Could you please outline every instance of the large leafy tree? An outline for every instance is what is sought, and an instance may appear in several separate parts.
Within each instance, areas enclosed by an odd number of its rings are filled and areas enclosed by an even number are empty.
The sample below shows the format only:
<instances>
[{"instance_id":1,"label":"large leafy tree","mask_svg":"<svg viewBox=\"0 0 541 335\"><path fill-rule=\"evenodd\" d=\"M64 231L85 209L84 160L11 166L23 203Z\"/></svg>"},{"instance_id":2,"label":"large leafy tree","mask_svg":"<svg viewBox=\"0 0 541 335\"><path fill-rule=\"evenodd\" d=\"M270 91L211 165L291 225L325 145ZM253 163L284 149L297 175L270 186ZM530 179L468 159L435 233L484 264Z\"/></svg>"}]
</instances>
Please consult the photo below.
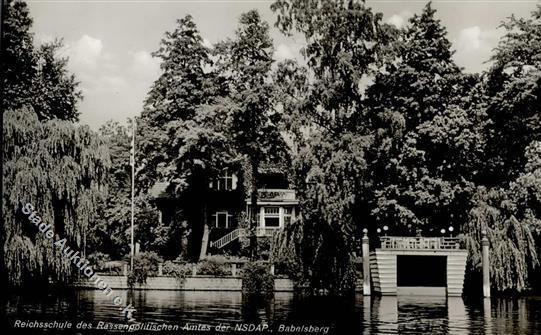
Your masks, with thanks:
<instances>
[{"instance_id":1,"label":"large leafy tree","mask_svg":"<svg viewBox=\"0 0 541 335\"><path fill-rule=\"evenodd\" d=\"M78 84L74 76L69 74L67 70L67 59L59 56L57 51L63 46L60 40L44 44L35 48L33 36L30 30L32 26L32 21L25 1L8 1L3 3L5 11L2 33L2 41L3 53L1 61L2 73L2 93L3 99L2 104L5 109L16 109L30 105L41 120L56 119L76 121L79 114L76 107L77 102L82 98L82 93L77 89Z\"/></svg>"},{"instance_id":2,"label":"large leafy tree","mask_svg":"<svg viewBox=\"0 0 541 335\"><path fill-rule=\"evenodd\" d=\"M131 202L131 170L130 161L131 135L127 127L111 119L99 129L99 134L109 148L111 163L111 168L108 172L108 195L101 204L102 208L94 225L90 228L89 235L90 251L96 251L105 252L116 260L128 254L130 250ZM134 214L135 228L135 241L140 243L142 251L158 251L165 254L170 254L169 248L169 241L175 238L174 231L170 230L168 226L159 225L158 213L146 193L141 193L135 197L135 210ZM165 236L157 236L157 232L162 234Z\"/></svg>"},{"instance_id":3,"label":"large leafy tree","mask_svg":"<svg viewBox=\"0 0 541 335\"><path fill-rule=\"evenodd\" d=\"M382 13L375 13L361 1L336 1L314 0L305 1L287 0L278 0L270 6L278 14L276 25L282 32L288 35L295 33L303 34L307 44L301 51L306 61L308 69L300 68L290 61L281 65L283 75L282 79L291 79L286 82L291 94L291 87L296 88L296 93L294 97L287 93L282 99L293 104L284 106L289 113L301 112L300 119L309 120L311 124L331 133L342 132L357 126L362 127L363 119L367 112L362 102L367 78L372 75L380 62L393 54L391 43L396 36L395 28L381 23Z\"/></svg>"},{"instance_id":4,"label":"large leafy tree","mask_svg":"<svg viewBox=\"0 0 541 335\"><path fill-rule=\"evenodd\" d=\"M466 235L465 241L470 255L468 262L469 277L473 278L481 273L481 248L480 243L482 232L486 232L490 243L491 253L490 264L492 284L494 289L500 292L523 292L531 288L537 281L531 276L539 267L539 252L536 241L541 232L541 142L533 142L526 148L525 155L526 164L517 178L505 187L491 187L479 186L473 198L474 205L471 209L465 229Z\"/></svg>"},{"instance_id":5,"label":"large leafy tree","mask_svg":"<svg viewBox=\"0 0 541 335\"><path fill-rule=\"evenodd\" d=\"M199 250L198 259L206 257L210 231L208 213L209 182L216 177L226 169L237 171L241 170L241 161L237 153L232 146L228 133L230 124L228 123L231 107L224 100L224 104L200 106L195 118L184 123L182 131L178 133L179 140L183 143L176 158L172 161L172 166L178 174L182 178L189 184L188 188L184 192L185 203L198 209L194 217L203 223L199 225L201 237L201 245Z\"/></svg>"},{"instance_id":6,"label":"large leafy tree","mask_svg":"<svg viewBox=\"0 0 541 335\"><path fill-rule=\"evenodd\" d=\"M2 2L4 17L2 33L2 45L3 49L2 64L2 76L4 108L17 107L30 101L32 93L29 89L33 83L33 79L36 75L36 64L33 37L30 31L33 21L29 14L26 3L22 1L10 1Z\"/></svg>"},{"instance_id":7,"label":"large leafy tree","mask_svg":"<svg viewBox=\"0 0 541 335\"><path fill-rule=\"evenodd\" d=\"M145 186L149 187L154 180L172 178L168 174L175 171L166 168L176 157L182 142L177 139L178 133L182 131L182 123L194 117L198 106L209 101L212 86L205 68L210 66L209 50L203 45L203 41L191 16L189 15L177 21L177 26L173 32L166 32L159 49L152 55L161 59L162 75L155 81L148 94L138 126L138 150L142 159L146 159L146 167L142 175Z\"/></svg>"},{"instance_id":8,"label":"large leafy tree","mask_svg":"<svg viewBox=\"0 0 541 335\"><path fill-rule=\"evenodd\" d=\"M492 185L502 185L517 177L525 163L524 150L532 141L541 139L541 8L539 5L529 18L517 18L513 15L501 25L506 31L491 59L492 66L486 75L483 87L486 95L486 112L491 120L487 128L487 152L489 156L484 183Z\"/></svg>"},{"instance_id":9,"label":"large leafy tree","mask_svg":"<svg viewBox=\"0 0 541 335\"><path fill-rule=\"evenodd\" d=\"M152 125L162 125L172 121L187 120L194 117L198 106L210 99L209 91L216 89L210 81L209 67L211 63L208 48L203 45L203 40L191 15L187 16L177 21L177 26L173 32L166 32L161 41L160 48L153 55L161 60L161 66L162 74L154 83L147 97L142 117L149 120Z\"/></svg>"},{"instance_id":10,"label":"large leafy tree","mask_svg":"<svg viewBox=\"0 0 541 335\"><path fill-rule=\"evenodd\" d=\"M31 203L44 222L52 225L55 234L68 240L69 244L84 253L87 245L89 228L95 218L98 205L105 192L105 176L110 162L106 145L87 126L77 126L70 122L78 119L76 104L81 95L73 75L68 74L66 68L67 60L58 57L57 52L61 45L59 41L45 44L36 48L30 30L32 23L26 4L22 1L3 1L2 56L3 162L2 180L3 184L2 205L3 224L1 238L2 278L14 285L20 285L27 280L46 280L66 281L71 273L71 266L42 234L36 234L35 228L21 212L21 206Z\"/></svg>"},{"instance_id":11,"label":"large leafy tree","mask_svg":"<svg viewBox=\"0 0 541 335\"><path fill-rule=\"evenodd\" d=\"M22 212L22 207L30 202L44 223L50 224L57 238L66 238L70 246L84 253L87 240L87 232L95 219L100 201L104 195L106 182L106 173L110 163L107 147L99 137L86 126L76 126L71 122L54 120L40 123L36 114L26 108L21 110L9 110L4 113L3 160L3 217L2 234L4 238L2 271L12 285L20 285L29 280L44 280L67 281L72 272L71 264L44 234L39 233L36 228Z\"/></svg>"},{"instance_id":12,"label":"large leafy tree","mask_svg":"<svg viewBox=\"0 0 541 335\"><path fill-rule=\"evenodd\" d=\"M274 157L279 158L284 152L284 141L277 127L279 116L274 109L274 88L271 81L271 68L273 61L272 57L274 49L269 33L269 25L263 21L257 11L253 10L241 15L239 22L240 26L235 34L235 38L224 42L217 46L217 69L219 77L226 85L226 98L217 103L228 105L228 137L235 152L242 156L245 161L245 174L248 185L252 209L250 213L250 227L255 228L257 215L256 206L258 197L257 184L257 178L261 164L266 161L272 161ZM251 256L255 259L257 250L255 232L252 228L251 241Z\"/></svg>"},{"instance_id":13,"label":"large leafy tree","mask_svg":"<svg viewBox=\"0 0 541 335\"><path fill-rule=\"evenodd\" d=\"M491 60L493 65L484 75L479 89L483 95L478 104L486 113L488 120L485 128L486 158L479 180L479 186L473 197L474 206L470 212L466 228L467 236L466 241L470 251L469 266L469 273L474 275L480 272L479 242L482 229L487 232L491 245L491 272L493 288L499 291L523 292L539 281L532 274L539 276L539 243L541 215L539 165L539 141L541 137L541 45L540 41L541 21L541 6L532 13L531 18L517 18L512 16L501 24L506 32L500 41Z\"/></svg>"},{"instance_id":14,"label":"large leafy tree","mask_svg":"<svg viewBox=\"0 0 541 335\"><path fill-rule=\"evenodd\" d=\"M280 64L275 75L279 91L284 120L288 123L284 127L293 135L295 156L294 163L294 180L301 202L301 225L302 235L298 253L302 259L306 276L312 287L339 293L353 289L354 279L351 263L355 225L354 212L366 183L367 162L365 154L373 139L366 117L369 112L364 101L366 79L374 74L383 59L393 54L391 44L396 34L395 29L381 23L382 15L376 14L361 1L291 1L279 0L270 7L278 14L277 26L286 34L300 33L305 37L307 44L301 51L307 63L306 68L291 61Z\"/></svg>"},{"instance_id":15,"label":"large leafy tree","mask_svg":"<svg viewBox=\"0 0 541 335\"><path fill-rule=\"evenodd\" d=\"M139 160L146 164L141 173L140 181L143 188L150 188L155 181L165 181L171 184L169 190L173 196L182 197L182 215L191 222L192 236L200 236L202 242L198 249L191 245L191 258L205 257L208 242L207 209L209 181L217 175L231 160L229 147L224 143L224 136L219 129L225 121L219 113L208 108L208 104L213 104L223 92L224 88L212 67L209 49L203 45L203 41L190 15L177 21L177 26L173 32L167 32L162 40L160 49L153 55L161 59L162 73L153 85L149 93L140 119L137 143Z\"/></svg>"},{"instance_id":16,"label":"large leafy tree","mask_svg":"<svg viewBox=\"0 0 541 335\"><path fill-rule=\"evenodd\" d=\"M451 45L445 29L435 17L435 11L429 2L420 14L412 17L400 43L400 57L389 61L376 76L373 84L368 90L368 97L375 134L375 139L370 155L371 161L370 168L371 178L374 182L371 215L380 226L389 225L394 234L414 233L421 227L425 233L433 234L450 225L457 227L465 221L469 197L473 187L473 179L480 168L479 156L483 149L483 138L482 134L483 114L465 106L461 99L468 96L468 91L476 84L476 77L465 76L452 59Z\"/></svg>"}]
</instances>

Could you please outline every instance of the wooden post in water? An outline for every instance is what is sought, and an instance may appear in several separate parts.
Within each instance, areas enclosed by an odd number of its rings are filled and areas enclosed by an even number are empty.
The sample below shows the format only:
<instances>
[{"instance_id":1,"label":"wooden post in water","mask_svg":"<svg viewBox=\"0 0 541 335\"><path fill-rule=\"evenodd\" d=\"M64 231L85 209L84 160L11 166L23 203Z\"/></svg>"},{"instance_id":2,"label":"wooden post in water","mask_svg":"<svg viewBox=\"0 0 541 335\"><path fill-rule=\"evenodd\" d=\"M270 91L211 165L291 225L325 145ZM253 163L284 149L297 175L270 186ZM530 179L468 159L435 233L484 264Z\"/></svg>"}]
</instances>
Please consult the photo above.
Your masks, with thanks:
<instances>
[{"instance_id":1,"label":"wooden post in water","mask_svg":"<svg viewBox=\"0 0 541 335\"><path fill-rule=\"evenodd\" d=\"M482 260L483 282L483 294L484 298L490 298L491 294L490 289L490 274L489 251L489 242L485 229L482 232Z\"/></svg>"},{"instance_id":2,"label":"wooden post in water","mask_svg":"<svg viewBox=\"0 0 541 335\"><path fill-rule=\"evenodd\" d=\"M369 243L369 239L367 235L367 229L363 229L364 235L362 238L362 246L363 268L363 296L371 296L370 280L370 276Z\"/></svg>"}]
</instances>

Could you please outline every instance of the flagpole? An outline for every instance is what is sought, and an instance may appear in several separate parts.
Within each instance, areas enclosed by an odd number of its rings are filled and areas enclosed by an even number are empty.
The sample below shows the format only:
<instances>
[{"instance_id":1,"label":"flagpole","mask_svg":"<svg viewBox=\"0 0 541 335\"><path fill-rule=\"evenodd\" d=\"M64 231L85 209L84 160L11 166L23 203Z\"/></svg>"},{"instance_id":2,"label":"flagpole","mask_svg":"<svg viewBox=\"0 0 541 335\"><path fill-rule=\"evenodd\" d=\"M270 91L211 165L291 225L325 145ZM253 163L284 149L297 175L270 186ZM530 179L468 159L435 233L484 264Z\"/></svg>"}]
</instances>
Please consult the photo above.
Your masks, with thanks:
<instances>
[{"instance_id":1,"label":"flagpole","mask_svg":"<svg viewBox=\"0 0 541 335\"><path fill-rule=\"evenodd\" d=\"M134 239L134 206L135 184L135 142L136 122L136 118L134 117L132 122L132 130L131 153L130 157L131 173L131 247L130 264L130 268L133 272L133 265L135 252Z\"/></svg>"}]
</instances>

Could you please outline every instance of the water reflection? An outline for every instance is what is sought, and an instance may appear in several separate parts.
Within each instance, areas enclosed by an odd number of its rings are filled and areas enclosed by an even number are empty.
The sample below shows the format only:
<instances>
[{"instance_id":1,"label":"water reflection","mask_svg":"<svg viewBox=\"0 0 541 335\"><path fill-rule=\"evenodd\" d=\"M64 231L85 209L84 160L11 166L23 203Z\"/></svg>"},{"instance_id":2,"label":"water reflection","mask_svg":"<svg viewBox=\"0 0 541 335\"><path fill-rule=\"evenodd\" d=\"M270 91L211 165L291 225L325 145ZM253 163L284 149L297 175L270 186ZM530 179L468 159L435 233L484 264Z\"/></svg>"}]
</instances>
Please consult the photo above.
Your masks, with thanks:
<instances>
[{"instance_id":1,"label":"water reflection","mask_svg":"<svg viewBox=\"0 0 541 335\"><path fill-rule=\"evenodd\" d=\"M491 334L492 332L492 319L491 315L492 315L491 303L491 299L486 297L483 301L483 309L484 329L486 334Z\"/></svg>"},{"instance_id":2,"label":"water reflection","mask_svg":"<svg viewBox=\"0 0 541 335\"><path fill-rule=\"evenodd\" d=\"M465 334L471 327L466 311L466 307L462 298L458 297L449 297L447 300L448 327L448 334L453 335Z\"/></svg>"},{"instance_id":3,"label":"water reflection","mask_svg":"<svg viewBox=\"0 0 541 335\"><path fill-rule=\"evenodd\" d=\"M137 291L130 293L126 291L120 293L124 301L131 301L137 310L134 316L140 321L180 324L188 322L211 324L246 322L269 324L272 328L282 324L329 326L331 334L453 334L541 334L541 298L466 300L459 298L417 297L364 297L360 294L351 299L297 296L290 293L278 293L269 301L243 298L240 292L189 292L167 291ZM83 290L62 295L47 295L13 296L3 303L8 318L40 319L104 321L120 322L120 309L112 304L111 300L99 291Z\"/></svg>"}]
</instances>

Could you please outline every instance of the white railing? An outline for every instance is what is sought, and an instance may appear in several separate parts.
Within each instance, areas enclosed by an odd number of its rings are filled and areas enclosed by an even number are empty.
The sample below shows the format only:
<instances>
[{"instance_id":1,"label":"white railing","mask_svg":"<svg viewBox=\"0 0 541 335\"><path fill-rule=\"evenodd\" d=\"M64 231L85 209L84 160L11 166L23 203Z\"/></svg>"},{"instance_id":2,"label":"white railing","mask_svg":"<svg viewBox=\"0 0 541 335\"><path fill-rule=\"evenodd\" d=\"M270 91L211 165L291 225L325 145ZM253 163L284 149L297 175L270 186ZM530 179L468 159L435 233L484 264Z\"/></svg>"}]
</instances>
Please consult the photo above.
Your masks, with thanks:
<instances>
[{"instance_id":1,"label":"white railing","mask_svg":"<svg viewBox=\"0 0 541 335\"><path fill-rule=\"evenodd\" d=\"M387 237L380 237L381 245L381 249L460 249L460 239L451 237L400 237L391 236Z\"/></svg>"},{"instance_id":2,"label":"white railing","mask_svg":"<svg viewBox=\"0 0 541 335\"><path fill-rule=\"evenodd\" d=\"M280 229L279 227L257 227L256 230L256 236L261 237L269 236L273 236L276 231Z\"/></svg>"},{"instance_id":3,"label":"white railing","mask_svg":"<svg viewBox=\"0 0 541 335\"><path fill-rule=\"evenodd\" d=\"M215 241L210 243L210 247L215 247L219 249L230 243L234 241L240 237L245 233L245 229L239 228L238 228L225 235L219 239Z\"/></svg>"},{"instance_id":4,"label":"white railing","mask_svg":"<svg viewBox=\"0 0 541 335\"><path fill-rule=\"evenodd\" d=\"M244 228L238 228L223 236L215 241L210 243L210 247L215 247L219 249L236 240L246 234L249 234L249 230ZM268 236L269 237L273 236L276 231L280 229L279 227L256 227L256 237L264 237Z\"/></svg>"}]
</instances>

